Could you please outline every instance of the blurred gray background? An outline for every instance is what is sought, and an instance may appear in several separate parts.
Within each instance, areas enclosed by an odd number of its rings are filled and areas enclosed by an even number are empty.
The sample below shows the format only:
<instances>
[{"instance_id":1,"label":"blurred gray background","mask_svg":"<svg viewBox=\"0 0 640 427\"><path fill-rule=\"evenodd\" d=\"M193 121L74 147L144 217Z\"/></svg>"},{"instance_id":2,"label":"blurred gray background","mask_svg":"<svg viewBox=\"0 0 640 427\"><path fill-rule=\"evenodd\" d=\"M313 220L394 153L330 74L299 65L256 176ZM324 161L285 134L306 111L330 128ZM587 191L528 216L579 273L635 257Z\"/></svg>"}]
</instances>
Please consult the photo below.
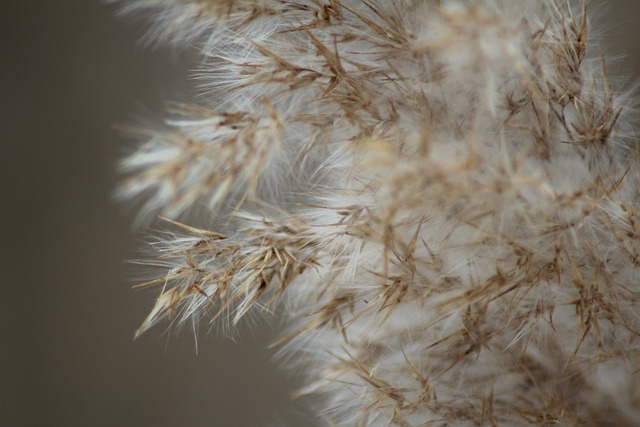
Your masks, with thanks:
<instances>
[{"instance_id":1,"label":"blurred gray background","mask_svg":"<svg viewBox=\"0 0 640 427\"><path fill-rule=\"evenodd\" d=\"M117 182L115 164L133 145L114 125L135 123L137 117L162 119L163 101L187 98L191 90L187 77L192 61L167 49L146 49L137 42L145 31L142 23L116 18L116 8L93 0L0 0L0 426L50 426L73 427L114 426L249 427L276 426L309 427L304 402L290 402L289 395L296 387L296 379L277 370L266 347L274 335L268 324L242 328L234 342L214 332L200 334L197 354L193 336L188 330L168 336L162 324L134 342L131 336L152 306L154 292L133 290L128 279L136 269L122 261L136 257L142 234L132 228L133 217L112 201L111 194ZM612 0L598 19L599 34L605 38L606 55L626 56L611 74L624 74L634 81L640 76L640 0Z\"/></svg>"}]
</instances>

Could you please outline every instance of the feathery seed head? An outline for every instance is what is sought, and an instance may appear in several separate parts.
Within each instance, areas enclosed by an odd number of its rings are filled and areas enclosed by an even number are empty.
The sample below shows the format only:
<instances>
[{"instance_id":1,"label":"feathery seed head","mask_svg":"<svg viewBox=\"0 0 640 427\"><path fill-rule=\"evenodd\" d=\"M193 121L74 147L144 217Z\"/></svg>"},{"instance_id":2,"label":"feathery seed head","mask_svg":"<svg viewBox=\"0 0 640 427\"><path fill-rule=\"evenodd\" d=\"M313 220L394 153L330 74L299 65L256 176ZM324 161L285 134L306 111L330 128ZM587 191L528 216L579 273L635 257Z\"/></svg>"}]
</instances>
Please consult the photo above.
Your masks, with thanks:
<instances>
[{"instance_id":1,"label":"feathery seed head","mask_svg":"<svg viewBox=\"0 0 640 427\"><path fill-rule=\"evenodd\" d=\"M122 165L127 177L119 193L126 199L146 198L141 216L166 215L170 227L151 244L157 257L147 262L161 271L143 285L159 285L161 295L137 335L166 317L181 322L206 317L233 325L252 311L283 312L291 321L278 344L298 360L311 379L303 392L323 395L326 416L337 426L496 425L631 425L639 418L640 310L640 167L625 102L607 78L604 59L592 55L586 3L561 0L526 1L350 0L129 0L123 11L151 13L157 18L149 37L182 45L197 44L203 60L196 74L203 93L200 106L176 106L164 130L157 132ZM212 220L193 224L177 222L204 205Z\"/></svg>"}]
</instances>

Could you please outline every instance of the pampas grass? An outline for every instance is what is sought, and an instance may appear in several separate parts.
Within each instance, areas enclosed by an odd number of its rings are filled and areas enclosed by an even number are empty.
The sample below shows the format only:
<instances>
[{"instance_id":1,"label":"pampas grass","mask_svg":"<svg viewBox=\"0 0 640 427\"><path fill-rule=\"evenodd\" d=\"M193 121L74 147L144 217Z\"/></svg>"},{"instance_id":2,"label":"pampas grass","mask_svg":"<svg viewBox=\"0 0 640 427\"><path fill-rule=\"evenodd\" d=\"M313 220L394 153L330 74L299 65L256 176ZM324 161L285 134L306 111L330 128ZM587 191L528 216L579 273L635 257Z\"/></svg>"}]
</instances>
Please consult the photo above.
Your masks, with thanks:
<instances>
[{"instance_id":1,"label":"pampas grass","mask_svg":"<svg viewBox=\"0 0 640 427\"><path fill-rule=\"evenodd\" d=\"M132 0L123 5L124 12L153 16L149 40L196 47L203 61L195 74L202 92L200 105L173 105L166 123L121 164L126 177L119 193L123 200L142 200L141 221L161 216L165 226L149 243L154 255L146 261L154 275L144 284L159 287L157 303L136 334L165 319L178 323L208 320L231 327L253 312L284 315L289 325L274 345L306 374L307 384L300 393L317 395L323 404L318 416L335 426L634 425L640 418L640 194L638 152L632 125L632 101L607 76L606 60L591 39L589 12L584 3L559 0L502 1L372 0Z\"/></svg>"}]
</instances>

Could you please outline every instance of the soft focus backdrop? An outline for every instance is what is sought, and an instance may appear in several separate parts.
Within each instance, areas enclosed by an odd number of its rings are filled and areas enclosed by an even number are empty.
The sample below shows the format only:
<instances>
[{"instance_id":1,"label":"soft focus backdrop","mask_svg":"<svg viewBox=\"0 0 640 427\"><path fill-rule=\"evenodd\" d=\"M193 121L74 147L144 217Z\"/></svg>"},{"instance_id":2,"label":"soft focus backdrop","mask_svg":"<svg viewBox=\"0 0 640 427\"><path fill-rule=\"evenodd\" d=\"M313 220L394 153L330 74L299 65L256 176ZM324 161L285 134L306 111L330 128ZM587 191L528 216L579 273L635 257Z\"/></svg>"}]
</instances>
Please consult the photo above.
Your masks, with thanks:
<instances>
[{"instance_id":1,"label":"soft focus backdrop","mask_svg":"<svg viewBox=\"0 0 640 427\"><path fill-rule=\"evenodd\" d=\"M187 57L169 49L148 49L137 42L144 33L143 23L116 17L116 8L94 0L25 1L0 0L0 426L135 427L250 427L277 426L308 427L315 424L305 415L305 402L288 400L296 385L295 376L282 373L270 360L273 354L265 348L275 335L266 321L258 320L241 328L235 340L225 339L220 332L201 329L197 345L190 330L168 334L163 323L134 342L133 333L151 308L154 292L130 288L135 267L123 262L136 257L143 233L132 228L133 215L112 201L112 192L117 182L116 163L133 145L116 125L161 120L164 100L187 100L192 92L187 75L194 63ZM603 53L622 58L610 71L636 81L640 75L640 0L613 0L606 3L595 24L604 42ZM602 2L593 0L592 7L599 8Z\"/></svg>"}]
</instances>

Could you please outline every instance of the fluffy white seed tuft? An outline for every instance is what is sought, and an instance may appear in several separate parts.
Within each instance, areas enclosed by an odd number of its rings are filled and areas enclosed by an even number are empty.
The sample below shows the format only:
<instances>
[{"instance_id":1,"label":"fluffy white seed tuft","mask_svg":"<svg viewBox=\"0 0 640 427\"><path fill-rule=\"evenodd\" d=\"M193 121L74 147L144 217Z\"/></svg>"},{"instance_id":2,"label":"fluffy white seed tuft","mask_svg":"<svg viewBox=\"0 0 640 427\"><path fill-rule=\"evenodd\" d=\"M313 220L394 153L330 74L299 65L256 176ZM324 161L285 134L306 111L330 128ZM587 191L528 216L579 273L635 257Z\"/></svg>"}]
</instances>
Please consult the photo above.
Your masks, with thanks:
<instances>
[{"instance_id":1,"label":"fluffy white seed tuft","mask_svg":"<svg viewBox=\"0 0 640 427\"><path fill-rule=\"evenodd\" d=\"M160 272L147 283L163 288L156 304L138 334L165 318L187 321L208 316L232 325L251 311L283 312L290 325L276 344L297 361L310 380L303 393L318 393L324 400L324 416L337 426L634 425L640 417L640 165L628 109L629 97L608 82L604 59L592 54L586 5L565 0L441 0L130 0L123 11L150 13L156 18L148 37L181 45L197 44L203 62L196 74L203 92L201 106L178 106L167 125L122 164L127 177L119 193L126 199L144 198L141 217L168 216L168 229L150 244L157 256L147 263ZM187 224L176 221L204 208L211 220Z\"/></svg>"}]
</instances>

